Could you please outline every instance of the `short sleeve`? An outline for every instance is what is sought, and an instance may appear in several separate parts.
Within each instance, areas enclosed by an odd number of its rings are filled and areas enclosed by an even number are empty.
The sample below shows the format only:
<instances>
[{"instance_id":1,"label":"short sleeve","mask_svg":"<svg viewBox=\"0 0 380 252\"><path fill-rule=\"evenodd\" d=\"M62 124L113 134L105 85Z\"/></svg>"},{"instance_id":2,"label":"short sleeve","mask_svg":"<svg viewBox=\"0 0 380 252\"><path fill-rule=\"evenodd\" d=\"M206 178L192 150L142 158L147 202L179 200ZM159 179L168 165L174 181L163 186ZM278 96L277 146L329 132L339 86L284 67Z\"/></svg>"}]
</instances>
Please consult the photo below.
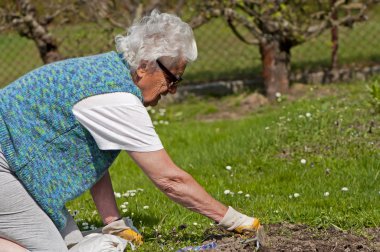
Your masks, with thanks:
<instances>
[{"instance_id":1,"label":"short sleeve","mask_svg":"<svg viewBox=\"0 0 380 252\"><path fill-rule=\"evenodd\" d=\"M87 98L77 103L73 108L73 112L76 118L90 133L94 138L99 148L103 150L121 150L145 152L154 151L163 149L162 144L155 130L150 117L146 109L137 97L129 93L121 92L97 95Z\"/></svg>"}]
</instances>

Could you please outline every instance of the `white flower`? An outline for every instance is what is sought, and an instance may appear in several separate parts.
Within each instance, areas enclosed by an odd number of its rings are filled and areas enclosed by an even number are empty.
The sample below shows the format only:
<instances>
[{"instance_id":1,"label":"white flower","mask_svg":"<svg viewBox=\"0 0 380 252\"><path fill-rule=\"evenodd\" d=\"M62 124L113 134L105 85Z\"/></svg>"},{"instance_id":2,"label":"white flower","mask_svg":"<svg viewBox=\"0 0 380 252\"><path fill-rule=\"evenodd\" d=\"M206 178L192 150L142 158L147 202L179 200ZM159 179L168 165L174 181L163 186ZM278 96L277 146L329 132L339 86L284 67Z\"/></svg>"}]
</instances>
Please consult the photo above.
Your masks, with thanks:
<instances>
[{"instance_id":1,"label":"white flower","mask_svg":"<svg viewBox=\"0 0 380 252\"><path fill-rule=\"evenodd\" d=\"M121 197L121 193L117 192L114 192L114 194L116 198L120 198Z\"/></svg>"},{"instance_id":2,"label":"white flower","mask_svg":"<svg viewBox=\"0 0 380 252\"><path fill-rule=\"evenodd\" d=\"M91 225L90 228L91 230L95 230L97 227L93 225Z\"/></svg>"},{"instance_id":3,"label":"white flower","mask_svg":"<svg viewBox=\"0 0 380 252\"><path fill-rule=\"evenodd\" d=\"M141 188L138 188L137 191L139 191L143 192L145 190Z\"/></svg>"},{"instance_id":4,"label":"white flower","mask_svg":"<svg viewBox=\"0 0 380 252\"><path fill-rule=\"evenodd\" d=\"M265 130L269 130L271 128L269 127L265 127Z\"/></svg>"},{"instance_id":5,"label":"white flower","mask_svg":"<svg viewBox=\"0 0 380 252\"><path fill-rule=\"evenodd\" d=\"M159 123L157 121L153 121L153 125L157 125Z\"/></svg>"},{"instance_id":6,"label":"white flower","mask_svg":"<svg viewBox=\"0 0 380 252\"><path fill-rule=\"evenodd\" d=\"M182 116L183 112L181 111L178 112L173 115L177 117Z\"/></svg>"},{"instance_id":7,"label":"white flower","mask_svg":"<svg viewBox=\"0 0 380 252\"><path fill-rule=\"evenodd\" d=\"M297 117L301 118L304 118L304 115L300 115Z\"/></svg>"},{"instance_id":8,"label":"white flower","mask_svg":"<svg viewBox=\"0 0 380 252\"><path fill-rule=\"evenodd\" d=\"M128 211L128 209L122 209L123 214L124 213Z\"/></svg>"},{"instance_id":9,"label":"white flower","mask_svg":"<svg viewBox=\"0 0 380 252\"><path fill-rule=\"evenodd\" d=\"M229 171L233 168L232 167L228 165L227 167L226 165L226 170L230 170Z\"/></svg>"},{"instance_id":10,"label":"white flower","mask_svg":"<svg viewBox=\"0 0 380 252\"><path fill-rule=\"evenodd\" d=\"M244 192L242 191L238 191L238 194L242 194Z\"/></svg>"},{"instance_id":11,"label":"white flower","mask_svg":"<svg viewBox=\"0 0 380 252\"><path fill-rule=\"evenodd\" d=\"M342 187L341 190L344 191L348 191L348 188L346 187Z\"/></svg>"},{"instance_id":12,"label":"white flower","mask_svg":"<svg viewBox=\"0 0 380 252\"><path fill-rule=\"evenodd\" d=\"M296 198L300 196L300 194L299 193L295 193L293 194L294 198Z\"/></svg>"},{"instance_id":13,"label":"white flower","mask_svg":"<svg viewBox=\"0 0 380 252\"><path fill-rule=\"evenodd\" d=\"M326 197L330 196L329 195L329 192L325 192L324 195Z\"/></svg>"},{"instance_id":14,"label":"white flower","mask_svg":"<svg viewBox=\"0 0 380 252\"><path fill-rule=\"evenodd\" d=\"M87 226L90 225L86 222L84 222L83 221L82 226Z\"/></svg>"},{"instance_id":15,"label":"white flower","mask_svg":"<svg viewBox=\"0 0 380 252\"><path fill-rule=\"evenodd\" d=\"M307 112L306 115L306 117L311 117L311 113Z\"/></svg>"},{"instance_id":16,"label":"white flower","mask_svg":"<svg viewBox=\"0 0 380 252\"><path fill-rule=\"evenodd\" d=\"M170 123L168 121L164 121L164 124L167 125Z\"/></svg>"},{"instance_id":17,"label":"white flower","mask_svg":"<svg viewBox=\"0 0 380 252\"><path fill-rule=\"evenodd\" d=\"M193 225L196 226L199 224L196 222L194 222Z\"/></svg>"},{"instance_id":18,"label":"white flower","mask_svg":"<svg viewBox=\"0 0 380 252\"><path fill-rule=\"evenodd\" d=\"M280 92L276 92L275 95L277 98L281 97L281 93Z\"/></svg>"},{"instance_id":19,"label":"white flower","mask_svg":"<svg viewBox=\"0 0 380 252\"><path fill-rule=\"evenodd\" d=\"M301 164L306 164L307 160L306 162L306 159L302 159L300 160Z\"/></svg>"},{"instance_id":20,"label":"white flower","mask_svg":"<svg viewBox=\"0 0 380 252\"><path fill-rule=\"evenodd\" d=\"M248 198L250 197L250 194L245 194L245 197Z\"/></svg>"},{"instance_id":21,"label":"white flower","mask_svg":"<svg viewBox=\"0 0 380 252\"><path fill-rule=\"evenodd\" d=\"M120 207L123 209L127 207L126 205L121 205Z\"/></svg>"},{"instance_id":22,"label":"white flower","mask_svg":"<svg viewBox=\"0 0 380 252\"><path fill-rule=\"evenodd\" d=\"M147 206L143 206L143 209L149 209L149 206L145 205Z\"/></svg>"},{"instance_id":23,"label":"white flower","mask_svg":"<svg viewBox=\"0 0 380 252\"><path fill-rule=\"evenodd\" d=\"M289 195L289 198L292 199L293 197L293 195Z\"/></svg>"},{"instance_id":24,"label":"white flower","mask_svg":"<svg viewBox=\"0 0 380 252\"><path fill-rule=\"evenodd\" d=\"M274 210L274 213L279 213L279 211L278 210Z\"/></svg>"},{"instance_id":25,"label":"white flower","mask_svg":"<svg viewBox=\"0 0 380 252\"><path fill-rule=\"evenodd\" d=\"M230 190L226 190L225 189L224 194L226 194L226 195L231 193L231 191Z\"/></svg>"}]
</instances>

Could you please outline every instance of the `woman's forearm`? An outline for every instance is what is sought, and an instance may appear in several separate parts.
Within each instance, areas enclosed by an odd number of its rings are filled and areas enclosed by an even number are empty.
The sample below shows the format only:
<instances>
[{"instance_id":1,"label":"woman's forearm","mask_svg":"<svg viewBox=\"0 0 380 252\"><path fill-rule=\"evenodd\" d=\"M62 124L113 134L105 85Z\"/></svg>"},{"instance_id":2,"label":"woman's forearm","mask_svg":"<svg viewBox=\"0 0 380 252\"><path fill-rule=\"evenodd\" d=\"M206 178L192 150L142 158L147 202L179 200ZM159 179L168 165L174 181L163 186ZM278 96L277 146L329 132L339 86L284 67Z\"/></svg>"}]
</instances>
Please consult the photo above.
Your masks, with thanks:
<instances>
[{"instance_id":1,"label":"woman's forearm","mask_svg":"<svg viewBox=\"0 0 380 252\"><path fill-rule=\"evenodd\" d=\"M215 221L219 222L223 217L229 208L220 202L215 199L209 194L205 190L193 177L184 171L183 171L176 176L172 178L164 179L156 184L169 198L187 208L191 210L206 216Z\"/></svg>"},{"instance_id":2,"label":"woman's forearm","mask_svg":"<svg viewBox=\"0 0 380 252\"><path fill-rule=\"evenodd\" d=\"M102 219L103 223L107 224L119 218L120 216L117 206L112 185L111 179L108 170L101 179L92 187L90 191L95 204Z\"/></svg>"},{"instance_id":3,"label":"woman's forearm","mask_svg":"<svg viewBox=\"0 0 380 252\"><path fill-rule=\"evenodd\" d=\"M215 199L210 195L186 172L178 167L171 159L165 150L163 148L162 150L144 153L145 152L128 152L133 159L158 188L166 194L169 198L187 208L210 218L215 221L219 222L224 216L228 209L225 205Z\"/></svg>"}]
</instances>

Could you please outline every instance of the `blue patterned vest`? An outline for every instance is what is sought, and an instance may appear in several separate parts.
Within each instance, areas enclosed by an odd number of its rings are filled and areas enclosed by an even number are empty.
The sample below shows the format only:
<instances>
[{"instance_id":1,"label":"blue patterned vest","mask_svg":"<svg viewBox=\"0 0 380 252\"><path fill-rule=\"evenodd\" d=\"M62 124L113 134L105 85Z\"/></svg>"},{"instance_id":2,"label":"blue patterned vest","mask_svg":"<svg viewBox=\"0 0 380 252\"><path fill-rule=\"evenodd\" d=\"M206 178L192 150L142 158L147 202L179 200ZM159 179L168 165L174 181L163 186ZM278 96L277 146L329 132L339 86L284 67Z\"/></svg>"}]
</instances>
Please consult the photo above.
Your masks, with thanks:
<instances>
[{"instance_id":1,"label":"blue patterned vest","mask_svg":"<svg viewBox=\"0 0 380 252\"><path fill-rule=\"evenodd\" d=\"M102 177L121 150L106 151L100 150L92 136L76 119L72 112L73 105L84 98L99 94L115 92L128 92L134 94L142 100L141 92L133 82L126 61L125 63L115 51L103 54L65 60L43 66L23 76L0 91L0 145L11 169L23 184L27 190L40 206L54 222L58 229L64 228L66 223L65 210L65 203L77 197L90 188Z\"/></svg>"}]
</instances>

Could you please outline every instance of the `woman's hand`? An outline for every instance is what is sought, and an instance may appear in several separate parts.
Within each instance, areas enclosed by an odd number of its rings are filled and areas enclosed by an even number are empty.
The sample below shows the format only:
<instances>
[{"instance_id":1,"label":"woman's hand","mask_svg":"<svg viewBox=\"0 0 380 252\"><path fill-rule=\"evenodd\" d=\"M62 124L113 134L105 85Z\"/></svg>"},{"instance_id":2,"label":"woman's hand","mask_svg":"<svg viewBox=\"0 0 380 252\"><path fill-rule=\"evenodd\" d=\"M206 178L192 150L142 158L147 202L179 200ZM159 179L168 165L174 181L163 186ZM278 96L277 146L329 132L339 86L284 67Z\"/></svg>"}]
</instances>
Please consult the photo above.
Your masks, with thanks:
<instances>
[{"instance_id":1,"label":"woman's hand","mask_svg":"<svg viewBox=\"0 0 380 252\"><path fill-rule=\"evenodd\" d=\"M101 179L92 187L90 191L93 199L100 215L104 224L108 224L120 218L120 215L117 206L112 185L111 179L108 170Z\"/></svg>"},{"instance_id":2,"label":"woman's hand","mask_svg":"<svg viewBox=\"0 0 380 252\"><path fill-rule=\"evenodd\" d=\"M192 176L175 165L165 150L163 148L162 150L150 152L128 152L132 158L152 181L154 184L172 200L191 210L199 213L210 218L215 221L219 222L223 217L227 211L227 207L215 199L204 190L192 177Z\"/></svg>"},{"instance_id":3,"label":"woman's hand","mask_svg":"<svg viewBox=\"0 0 380 252\"><path fill-rule=\"evenodd\" d=\"M132 220L128 218L122 218L122 219L114 221L102 228L102 233L105 234L110 234L118 236L128 241L132 242L136 245L141 245L143 242L143 238L139 231L137 229L133 224Z\"/></svg>"}]
</instances>

